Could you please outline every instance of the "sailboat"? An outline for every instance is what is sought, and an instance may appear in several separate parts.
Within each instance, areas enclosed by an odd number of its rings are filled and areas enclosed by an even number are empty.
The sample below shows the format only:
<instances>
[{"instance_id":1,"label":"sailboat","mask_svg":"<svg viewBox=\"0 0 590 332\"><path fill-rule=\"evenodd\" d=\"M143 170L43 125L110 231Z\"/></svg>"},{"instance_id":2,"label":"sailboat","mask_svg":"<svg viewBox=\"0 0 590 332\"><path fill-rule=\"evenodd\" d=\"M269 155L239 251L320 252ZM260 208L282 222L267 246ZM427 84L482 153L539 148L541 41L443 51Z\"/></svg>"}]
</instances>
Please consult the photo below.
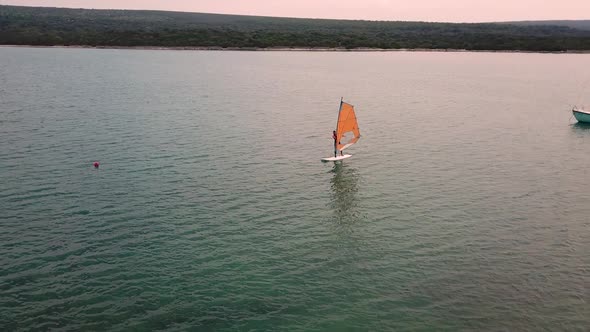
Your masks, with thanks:
<instances>
[{"instance_id":1,"label":"sailboat","mask_svg":"<svg viewBox=\"0 0 590 332\"><path fill-rule=\"evenodd\" d=\"M347 154L343 154L343 150L355 144L360 138L360 133L356 116L353 105L345 102L341 98L336 129L335 133L334 156L320 159L325 162L332 161L337 161L351 157L353 155Z\"/></svg>"}]
</instances>

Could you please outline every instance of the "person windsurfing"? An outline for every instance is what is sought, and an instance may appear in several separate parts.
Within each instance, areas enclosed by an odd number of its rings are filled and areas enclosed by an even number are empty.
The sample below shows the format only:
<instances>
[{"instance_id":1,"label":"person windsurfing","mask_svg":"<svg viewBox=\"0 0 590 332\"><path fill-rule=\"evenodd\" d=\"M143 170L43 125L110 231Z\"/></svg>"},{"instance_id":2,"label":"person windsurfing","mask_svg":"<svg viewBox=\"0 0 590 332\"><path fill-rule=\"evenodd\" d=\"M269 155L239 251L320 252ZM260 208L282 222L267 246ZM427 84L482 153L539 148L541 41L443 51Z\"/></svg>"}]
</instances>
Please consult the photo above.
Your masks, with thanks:
<instances>
[{"instance_id":1,"label":"person windsurfing","mask_svg":"<svg viewBox=\"0 0 590 332\"><path fill-rule=\"evenodd\" d=\"M333 131L334 147L334 156L336 159L337 153L337 134L335 130Z\"/></svg>"},{"instance_id":2,"label":"person windsurfing","mask_svg":"<svg viewBox=\"0 0 590 332\"><path fill-rule=\"evenodd\" d=\"M336 159L337 155L337 134L335 130L333 131L334 147L334 156ZM343 154L343 153L344 152L340 151L342 157Z\"/></svg>"}]
</instances>

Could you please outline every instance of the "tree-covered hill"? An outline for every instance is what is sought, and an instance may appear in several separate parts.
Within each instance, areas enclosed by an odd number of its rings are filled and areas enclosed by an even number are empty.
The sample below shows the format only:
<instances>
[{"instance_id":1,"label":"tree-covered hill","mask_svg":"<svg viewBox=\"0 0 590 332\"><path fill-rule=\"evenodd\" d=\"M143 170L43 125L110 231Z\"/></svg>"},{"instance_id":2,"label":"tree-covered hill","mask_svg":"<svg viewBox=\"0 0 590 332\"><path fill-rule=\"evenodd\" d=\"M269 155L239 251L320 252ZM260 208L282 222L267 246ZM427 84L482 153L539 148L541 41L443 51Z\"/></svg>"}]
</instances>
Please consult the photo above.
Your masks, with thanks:
<instances>
[{"instance_id":1,"label":"tree-covered hill","mask_svg":"<svg viewBox=\"0 0 590 332\"><path fill-rule=\"evenodd\" d=\"M569 27L574 29L585 30L590 30L590 20L546 20L544 21L526 21L506 22L503 23L507 24L511 24L525 26L558 26Z\"/></svg>"},{"instance_id":2,"label":"tree-covered hill","mask_svg":"<svg viewBox=\"0 0 590 332\"><path fill-rule=\"evenodd\" d=\"M239 47L243 48L290 47L320 47L404 49L524 50L529 51L557 51L590 50L590 30L577 29L570 26L486 23L470 24L312 19L282 18L157 11L68 9L62 8L0 6L0 45L65 45L120 46L193 47Z\"/></svg>"}]
</instances>

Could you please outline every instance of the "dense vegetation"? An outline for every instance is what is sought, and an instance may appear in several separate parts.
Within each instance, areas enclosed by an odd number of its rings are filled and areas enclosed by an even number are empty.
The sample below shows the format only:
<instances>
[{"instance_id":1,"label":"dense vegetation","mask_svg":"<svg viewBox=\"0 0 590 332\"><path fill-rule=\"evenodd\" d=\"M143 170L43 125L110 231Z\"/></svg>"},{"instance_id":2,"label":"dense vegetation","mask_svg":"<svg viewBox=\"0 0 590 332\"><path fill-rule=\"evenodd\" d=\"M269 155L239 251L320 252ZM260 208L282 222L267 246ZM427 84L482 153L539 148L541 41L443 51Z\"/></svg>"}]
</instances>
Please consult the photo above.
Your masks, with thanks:
<instances>
[{"instance_id":1,"label":"dense vegetation","mask_svg":"<svg viewBox=\"0 0 590 332\"><path fill-rule=\"evenodd\" d=\"M335 20L282 18L157 11L103 10L0 6L0 44L25 45L65 45L122 46L201 47L239 47L243 48L290 47L322 47L399 49L403 48L489 50L564 51L571 50L590 50L590 31L563 25L525 24L518 22L511 24L484 23L472 24Z\"/></svg>"},{"instance_id":2,"label":"dense vegetation","mask_svg":"<svg viewBox=\"0 0 590 332\"><path fill-rule=\"evenodd\" d=\"M532 25L541 25L562 26L569 27L575 29L586 30L590 30L590 20L547 20L545 21L526 21L506 22L502 22L506 24L523 25L531 26Z\"/></svg>"}]
</instances>

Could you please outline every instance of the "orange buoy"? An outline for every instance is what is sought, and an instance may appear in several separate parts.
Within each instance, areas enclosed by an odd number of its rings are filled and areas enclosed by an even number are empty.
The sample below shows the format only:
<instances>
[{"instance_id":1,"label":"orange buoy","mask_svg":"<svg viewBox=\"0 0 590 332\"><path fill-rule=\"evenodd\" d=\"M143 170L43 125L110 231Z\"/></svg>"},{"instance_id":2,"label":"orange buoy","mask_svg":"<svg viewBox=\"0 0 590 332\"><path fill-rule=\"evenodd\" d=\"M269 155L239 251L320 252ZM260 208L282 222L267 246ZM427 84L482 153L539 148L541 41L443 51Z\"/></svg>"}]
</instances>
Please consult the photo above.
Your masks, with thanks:
<instances>
[{"instance_id":1,"label":"orange buoy","mask_svg":"<svg viewBox=\"0 0 590 332\"><path fill-rule=\"evenodd\" d=\"M99 162L95 161L93 164L95 168L99 168L99 164L100 166Z\"/></svg>"}]
</instances>

